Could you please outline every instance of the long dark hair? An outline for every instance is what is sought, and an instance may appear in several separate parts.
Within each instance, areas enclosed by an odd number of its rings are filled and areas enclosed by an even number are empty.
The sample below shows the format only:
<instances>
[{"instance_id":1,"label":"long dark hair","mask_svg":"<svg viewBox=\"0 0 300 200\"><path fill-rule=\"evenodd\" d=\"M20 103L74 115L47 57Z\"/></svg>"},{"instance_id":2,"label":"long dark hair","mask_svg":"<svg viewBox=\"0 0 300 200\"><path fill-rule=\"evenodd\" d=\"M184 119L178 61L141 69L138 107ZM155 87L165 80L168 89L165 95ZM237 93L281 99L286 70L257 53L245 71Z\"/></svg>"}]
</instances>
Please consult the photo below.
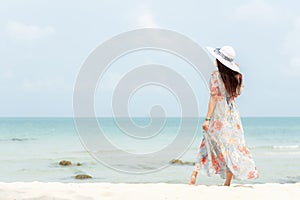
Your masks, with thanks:
<instances>
[{"instance_id":1,"label":"long dark hair","mask_svg":"<svg viewBox=\"0 0 300 200\"><path fill-rule=\"evenodd\" d=\"M230 98L235 97L236 97L240 94L241 90L242 82L242 74L239 73L234 71L227 67L223 64L217 59L216 58L218 70L224 83L225 87L226 90Z\"/></svg>"}]
</instances>

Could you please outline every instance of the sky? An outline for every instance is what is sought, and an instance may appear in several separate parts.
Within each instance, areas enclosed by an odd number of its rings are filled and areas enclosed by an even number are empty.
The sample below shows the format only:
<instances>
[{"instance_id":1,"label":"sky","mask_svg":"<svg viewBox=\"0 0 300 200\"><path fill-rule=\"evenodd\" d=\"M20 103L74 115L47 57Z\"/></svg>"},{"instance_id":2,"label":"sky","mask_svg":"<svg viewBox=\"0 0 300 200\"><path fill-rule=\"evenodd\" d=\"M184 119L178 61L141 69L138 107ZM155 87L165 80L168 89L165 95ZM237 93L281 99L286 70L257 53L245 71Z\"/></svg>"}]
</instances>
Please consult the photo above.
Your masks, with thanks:
<instances>
[{"instance_id":1,"label":"sky","mask_svg":"<svg viewBox=\"0 0 300 200\"><path fill-rule=\"evenodd\" d=\"M73 91L77 76L83 63L90 53L99 45L114 36L131 30L148 27L172 30L185 35L202 46L220 47L224 45L232 45L236 51L236 59L244 76L245 89L237 101L241 115L245 117L262 116L300 116L300 94L298 87L300 80L300 16L299 12L300 2L292 0L286 1L272 0L250 0L206 1L198 0L182 1L158 0L148 1L144 0L128 1L102 0L78 1L36 0L20 1L14 0L6 1L0 0L0 117L65 117L73 115ZM186 78L195 85L198 79L194 75L192 70L185 70L184 65L178 58L159 52L146 51L141 54L132 55L118 61L103 81L104 91L109 97L112 90L111 86L117 82L124 70L137 63L165 62L172 65L180 72L184 72ZM176 115L180 110L177 106L177 102L159 88L150 87L145 90L137 92L137 96L133 97L129 105L130 113L136 116L148 115L149 108L154 102L164 104L170 115ZM193 86L200 97L200 115L205 115L208 96L205 92L203 83L199 82L199 88ZM111 116L111 111L107 105L101 104L101 97L95 96L98 116Z\"/></svg>"}]
</instances>

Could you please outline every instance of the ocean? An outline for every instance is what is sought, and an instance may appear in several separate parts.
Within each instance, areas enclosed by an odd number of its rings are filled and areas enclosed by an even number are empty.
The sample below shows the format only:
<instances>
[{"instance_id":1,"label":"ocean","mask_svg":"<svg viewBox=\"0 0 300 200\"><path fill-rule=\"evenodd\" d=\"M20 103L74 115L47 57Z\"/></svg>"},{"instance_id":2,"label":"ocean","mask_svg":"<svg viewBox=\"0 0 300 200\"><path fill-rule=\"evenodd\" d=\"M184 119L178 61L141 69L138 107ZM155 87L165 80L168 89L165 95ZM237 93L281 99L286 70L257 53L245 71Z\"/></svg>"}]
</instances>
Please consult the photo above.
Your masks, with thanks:
<instances>
[{"instance_id":1,"label":"ocean","mask_svg":"<svg viewBox=\"0 0 300 200\"><path fill-rule=\"evenodd\" d=\"M151 152L165 148L174 141L182 119L178 118L167 118L161 136L156 135L133 142L134 138L127 139L128 135L124 135L116 125L113 118L100 118L101 125L105 133L105 137L115 145L129 153L124 156L115 151L105 149L101 150L101 141L97 147L102 158L109 158L118 162L115 166L120 166L119 171L95 158L95 154L87 149L82 133L78 134L73 118L0 118L0 182L32 181L53 182L74 182L153 183L161 182L170 183L188 183L193 167L191 163L195 162L202 136L202 132L198 129L193 139L188 133L194 131L187 128L183 129L182 142L186 145L180 149L181 157L171 157L173 152L179 149L172 149L163 156L159 155L135 166L135 158L127 155L131 153L138 153L145 156ZM242 119L246 143L256 163L260 175L259 179L242 181L233 180L233 183L265 183L269 182L284 183L293 183L300 182L300 117L251 117ZM224 181L217 175L210 177L199 175L197 179L197 184L214 185L221 185ZM141 126L147 125L150 121L146 118L135 118L136 123ZM79 180L74 178L77 174L87 174L93 177L92 179ZM58 164L61 160L68 160L75 164L69 166L62 166ZM179 159L187 164L166 164L172 159ZM190 137L190 146L184 143L184 137ZM148 172L139 174L131 173L135 169ZM160 165L165 167L151 171L151 167Z\"/></svg>"}]
</instances>

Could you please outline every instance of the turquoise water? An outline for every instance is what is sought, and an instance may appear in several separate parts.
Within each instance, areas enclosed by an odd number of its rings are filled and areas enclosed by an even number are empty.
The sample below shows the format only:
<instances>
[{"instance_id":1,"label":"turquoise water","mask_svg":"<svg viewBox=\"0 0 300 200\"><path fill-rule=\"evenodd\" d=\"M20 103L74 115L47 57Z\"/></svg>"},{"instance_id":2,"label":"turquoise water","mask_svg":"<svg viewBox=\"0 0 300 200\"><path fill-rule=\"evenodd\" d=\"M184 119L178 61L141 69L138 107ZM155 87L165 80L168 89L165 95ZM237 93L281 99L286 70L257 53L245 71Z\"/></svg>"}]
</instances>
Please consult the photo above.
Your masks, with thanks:
<instances>
[{"instance_id":1,"label":"turquoise water","mask_svg":"<svg viewBox=\"0 0 300 200\"><path fill-rule=\"evenodd\" d=\"M120 172L105 166L94 158L84 147L77 132L72 118L0 118L0 158L1 182L28 181L91 182L156 182L179 183L187 183L193 169L193 165L170 165L156 172L139 175ZM234 181L234 183L263 183L270 182L289 183L300 182L300 118L274 118L242 118L246 142L253 156L260 174L260 178L252 181ZM180 119L174 118L168 118L160 136L156 139L134 143L117 128L111 118L99 119L108 140L129 152L154 151L162 148L174 140L180 124ZM202 132L198 131L195 138L191 141L191 145L180 159L184 161L195 162L199 145L202 138ZM134 168L127 163L135 163L131 157L123 157L116 152L102 150L101 155L112 158L116 157L125 167ZM197 182L201 184L222 184L223 180L217 175L213 177L207 177L200 175ZM152 164L160 161L162 165L169 161L162 159L167 157L156 157L151 161L137 167L142 168L151 168ZM80 162L81 166L72 166L64 167L57 164L61 160L69 160L75 163ZM91 175L94 179L86 180L75 180L74 176L82 173ZM149 119L139 118L134 121L141 126L149 124ZM187 137L192 136L187 133L191 131L188 127L183 130Z\"/></svg>"}]
</instances>

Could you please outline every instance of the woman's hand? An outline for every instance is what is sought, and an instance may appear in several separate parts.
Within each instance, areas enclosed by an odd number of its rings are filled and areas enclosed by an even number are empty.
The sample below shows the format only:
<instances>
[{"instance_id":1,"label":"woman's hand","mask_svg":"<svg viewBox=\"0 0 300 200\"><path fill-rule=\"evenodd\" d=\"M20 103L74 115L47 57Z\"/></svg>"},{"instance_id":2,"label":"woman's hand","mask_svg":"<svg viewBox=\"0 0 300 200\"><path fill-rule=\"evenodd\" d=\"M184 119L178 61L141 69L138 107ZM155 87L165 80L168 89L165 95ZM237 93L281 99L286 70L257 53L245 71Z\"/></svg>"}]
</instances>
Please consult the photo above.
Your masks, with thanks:
<instances>
[{"instance_id":1,"label":"woman's hand","mask_svg":"<svg viewBox=\"0 0 300 200\"><path fill-rule=\"evenodd\" d=\"M202 127L203 131L207 131L208 130L209 122L208 120L205 120L202 125Z\"/></svg>"}]
</instances>

